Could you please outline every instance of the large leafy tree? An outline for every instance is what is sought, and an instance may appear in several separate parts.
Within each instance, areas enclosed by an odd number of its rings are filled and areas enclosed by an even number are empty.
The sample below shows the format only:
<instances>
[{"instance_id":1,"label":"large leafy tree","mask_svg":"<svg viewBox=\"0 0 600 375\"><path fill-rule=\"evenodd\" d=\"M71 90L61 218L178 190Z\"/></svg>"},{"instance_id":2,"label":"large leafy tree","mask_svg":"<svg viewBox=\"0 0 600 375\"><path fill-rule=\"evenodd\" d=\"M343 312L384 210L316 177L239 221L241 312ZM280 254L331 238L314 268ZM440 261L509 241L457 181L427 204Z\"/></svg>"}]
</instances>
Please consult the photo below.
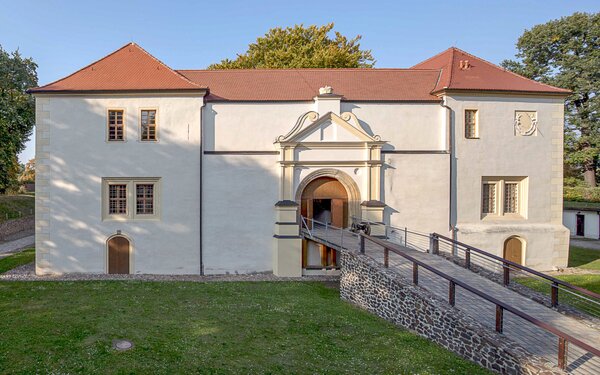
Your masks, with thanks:
<instances>
[{"instance_id":1,"label":"large leafy tree","mask_svg":"<svg viewBox=\"0 0 600 375\"><path fill-rule=\"evenodd\" d=\"M26 93L26 89L37 86L37 75L36 70L37 66L31 58L23 58L18 51L10 53L6 51L0 45L0 193L4 193L9 189L14 187L17 183L19 168L17 156L24 148L25 144L32 132L35 119L35 106L34 99Z\"/></svg>"},{"instance_id":2,"label":"large leafy tree","mask_svg":"<svg viewBox=\"0 0 600 375\"><path fill-rule=\"evenodd\" d=\"M524 32L517 42L517 60L506 60L501 64L506 68L535 80L572 90L573 94L566 99L565 114L565 155L567 163L580 169L588 186L596 186L596 175L600 150L600 98L597 93L600 88L600 13L574 13L576 14L536 26Z\"/></svg>"},{"instance_id":3,"label":"large leafy tree","mask_svg":"<svg viewBox=\"0 0 600 375\"><path fill-rule=\"evenodd\" d=\"M271 69L298 68L372 68L375 62L370 50L361 50L360 45L360 34L351 40L336 31L333 38L329 36L334 27L333 23L322 26L313 25L306 27L299 25L292 27L271 29L267 34L257 39L255 43L250 44L247 51L234 60L226 59L218 63L210 65L208 69L248 69L267 68Z\"/></svg>"}]
</instances>

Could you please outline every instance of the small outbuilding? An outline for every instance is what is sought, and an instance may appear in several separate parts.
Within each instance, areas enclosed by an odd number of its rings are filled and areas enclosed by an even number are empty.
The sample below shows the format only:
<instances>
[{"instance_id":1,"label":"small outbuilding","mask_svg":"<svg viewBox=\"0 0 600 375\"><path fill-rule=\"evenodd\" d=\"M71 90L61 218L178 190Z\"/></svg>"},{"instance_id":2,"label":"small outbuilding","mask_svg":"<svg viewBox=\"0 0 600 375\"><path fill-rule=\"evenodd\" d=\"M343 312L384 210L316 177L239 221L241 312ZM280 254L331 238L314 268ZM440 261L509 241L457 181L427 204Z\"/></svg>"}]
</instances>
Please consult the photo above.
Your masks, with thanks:
<instances>
[{"instance_id":1,"label":"small outbuilding","mask_svg":"<svg viewBox=\"0 0 600 375\"><path fill-rule=\"evenodd\" d=\"M600 239L600 203L582 202L575 202L565 201L564 204L563 223L570 231L571 236L578 236L593 239Z\"/></svg>"}]
</instances>

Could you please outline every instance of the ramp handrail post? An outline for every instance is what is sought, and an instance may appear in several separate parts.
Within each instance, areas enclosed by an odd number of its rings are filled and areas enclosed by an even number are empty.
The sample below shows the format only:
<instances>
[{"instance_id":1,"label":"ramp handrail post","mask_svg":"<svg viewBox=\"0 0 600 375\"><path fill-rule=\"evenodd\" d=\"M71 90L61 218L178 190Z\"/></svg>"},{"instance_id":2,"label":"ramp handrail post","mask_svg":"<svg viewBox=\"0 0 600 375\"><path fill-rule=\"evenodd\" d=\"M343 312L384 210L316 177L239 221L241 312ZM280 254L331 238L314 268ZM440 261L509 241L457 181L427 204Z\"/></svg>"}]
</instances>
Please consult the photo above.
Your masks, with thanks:
<instances>
[{"instance_id":1,"label":"ramp handrail post","mask_svg":"<svg viewBox=\"0 0 600 375\"><path fill-rule=\"evenodd\" d=\"M361 233L360 238L360 253L365 254L365 238Z\"/></svg>"},{"instance_id":2,"label":"ramp handrail post","mask_svg":"<svg viewBox=\"0 0 600 375\"><path fill-rule=\"evenodd\" d=\"M563 337L559 337L558 348L558 367L563 370L565 370L567 366L568 343Z\"/></svg>"},{"instance_id":3,"label":"ramp handrail post","mask_svg":"<svg viewBox=\"0 0 600 375\"><path fill-rule=\"evenodd\" d=\"M434 254L435 255L439 254L439 239L435 233L431 233L433 234L430 234L430 253Z\"/></svg>"},{"instance_id":4,"label":"ramp handrail post","mask_svg":"<svg viewBox=\"0 0 600 375\"><path fill-rule=\"evenodd\" d=\"M465 250L465 268L470 269L471 264L470 255L471 255L470 248L467 247Z\"/></svg>"},{"instance_id":5,"label":"ramp handrail post","mask_svg":"<svg viewBox=\"0 0 600 375\"><path fill-rule=\"evenodd\" d=\"M418 285L418 264L415 262L413 262L413 274L412 272L413 279L413 283L416 285Z\"/></svg>"},{"instance_id":6,"label":"ramp handrail post","mask_svg":"<svg viewBox=\"0 0 600 375\"><path fill-rule=\"evenodd\" d=\"M404 232L404 237L405 247L407 247L407 228L405 225Z\"/></svg>"},{"instance_id":7,"label":"ramp handrail post","mask_svg":"<svg viewBox=\"0 0 600 375\"><path fill-rule=\"evenodd\" d=\"M449 303L451 306L455 306L455 295L456 285L454 281L450 280L449 283Z\"/></svg>"},{"instance_id":8,"label":"ramp handrail post","mask_svg":"<svg viewBox=\"0 0 600 375\"><path fill-rule=\"evenodd\" d=\"M384 266L385 268L389 268L389 250L386 246L386 248L384 248Z\"/></svg>"},{"instance_id":9,"label":"ramp handrail post","mask_svg":"<svg viewBox=\"0 0 600 375\"><path fill-rule=\"evenodd\" d=\"M553 307L557 307L558 305L558 291L559 291L558 287L558 283L554 282L553 281L551 288L551 306Z\"/></svg>"},{"instance_id":10,"label":"ramp handrail post","mask_svg":"<svg viewBox=\"0 0 600 375\"><path fill-rule=\"evenodd\" d=\"M498 305L496 305L496 322L495 326L496 332L501 333L503 332L503 312L504 310L502 306Z\"/></svg>"},{"instance_id":11,"label":"ramp handrail post","mask_svg":"<svg viewBox=\"0 0 600 375\"><path fill-rule=\"evenodd\" d=\"M510 282L510 268L508 264L504 262L503 263L503 284L504 286L508 286Z\"/></svg>"}]
</instances>

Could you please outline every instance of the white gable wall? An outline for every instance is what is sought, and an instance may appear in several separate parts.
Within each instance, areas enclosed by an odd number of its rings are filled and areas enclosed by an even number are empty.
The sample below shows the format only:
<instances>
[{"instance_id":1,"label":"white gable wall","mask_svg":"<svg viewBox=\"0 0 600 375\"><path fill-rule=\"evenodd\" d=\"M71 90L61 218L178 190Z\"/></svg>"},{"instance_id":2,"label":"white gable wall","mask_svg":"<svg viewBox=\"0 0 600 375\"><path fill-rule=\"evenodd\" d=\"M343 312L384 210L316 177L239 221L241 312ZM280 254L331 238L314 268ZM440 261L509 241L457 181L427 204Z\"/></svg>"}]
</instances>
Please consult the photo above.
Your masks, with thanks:
<instances>
[{"instance_id":1,"label":"white gable wall","mask_svg":"<svg viewBox=\"0 0 600 375\"><path fill-rule=\"evenodd\" d=\"M130 264L132 273L197 274L200 269L199 241L200 117L202 98L182 97L72 96L37 96L37 158L43 166L37 175L39 184L36 200L38 222L36 232L37 265L39 273L88 272L106 273L106 239L119 230L132 240L133 253ZM102 177L160 177L160 220L111 221L102 219ZM153 108L158 110L158 143L139 141L139 113L141 108ZM107 142L107 109L124 109L127 142Z\"/></svg>"}]
</instances>

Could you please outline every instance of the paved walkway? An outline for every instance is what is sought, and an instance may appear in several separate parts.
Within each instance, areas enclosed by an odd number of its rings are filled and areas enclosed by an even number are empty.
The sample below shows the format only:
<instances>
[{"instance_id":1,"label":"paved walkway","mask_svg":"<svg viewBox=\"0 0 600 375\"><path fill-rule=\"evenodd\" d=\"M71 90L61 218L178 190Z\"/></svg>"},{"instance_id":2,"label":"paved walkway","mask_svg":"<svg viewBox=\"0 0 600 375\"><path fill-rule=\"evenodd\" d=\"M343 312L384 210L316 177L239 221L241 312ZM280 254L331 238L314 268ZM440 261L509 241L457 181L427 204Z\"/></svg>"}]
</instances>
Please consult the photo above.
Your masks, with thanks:
<instances>
[{"instance_id":1,"label":"paved walkway","mask_svg":"<svg viewBox=\"0 0 600 375\"><path fill-rule=\"evenodd\" d=\"M596 240L583 238L571 237L570 240L570 245L583 248L596 250L600 250L600 240Z\"/></svg>"},{"instance_id":2,"label":"paved walkway","mask_svg":"<svg viewBox=\"0 0 600 375\"><path fill-rule=\"evenodd\" d=\"M0 259L8 256L25 249L25 248L32 247L35 243L35 235L29 235L31 236L24 237L16 240L10 241L4 243L0 243Z\"/></svg>"},{"instance_id":3,"label":"paved walkway","mask_svg":"<svg viewBox=\"0 0 600 375\"><path fill-rule=\"evenodd\" d=\"M454 264L438 256L402 247L407 254L463 282L515 307L533 317L550 324L563 331L596 348L600 348L600 330L593 329L572 318L559 313L479 275ZM554 335L506 311L504 311L504 334L534 354L542 356L557 365L558 338ZM464 313L473 317L491 330L495 330L495 305L472 293L456 286L455 307ZM568 351L568 372L579 374L600 374L600 359L570 344ZM314 236L326 240L331 246L339 249L341 243L344 249L359 251L359 240L356 234L345 231L342 238L340 231L327 233L321 228L317 228L312 231ZM419 285L447 301L448 297L448 281L420 267L419 272ZM412 263L399 255L390 252L389 267L408 279L412 281ZM365 244L366 254L383 264L383 252L381 247L367 240Z\"/></svg>"}]
</instances>

